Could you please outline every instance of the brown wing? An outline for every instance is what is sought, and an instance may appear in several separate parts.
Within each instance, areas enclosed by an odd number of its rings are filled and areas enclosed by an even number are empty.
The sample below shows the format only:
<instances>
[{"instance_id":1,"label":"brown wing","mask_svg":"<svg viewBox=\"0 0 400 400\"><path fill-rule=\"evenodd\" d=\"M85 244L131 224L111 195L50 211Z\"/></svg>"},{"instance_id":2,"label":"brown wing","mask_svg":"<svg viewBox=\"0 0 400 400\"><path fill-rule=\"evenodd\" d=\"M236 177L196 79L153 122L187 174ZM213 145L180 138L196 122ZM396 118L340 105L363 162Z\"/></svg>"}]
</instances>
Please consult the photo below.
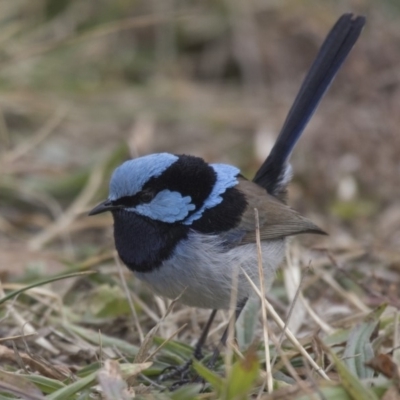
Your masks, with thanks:
<instances>
[{"instance_id":1,"label":"brown wing","mask_svg":"<svg viewBox=\"0 0 400 400\"><path fill-rule=\"evenodd\" d=\"M249 205L242 216L242 220L238 228L247 232L240 244L253 243L256 241L255 225L255 214L254 209L257 208L259 214L260 234L261 240L270 240L303 233L327 234L324 231L307 219L274 197L270 195L260 186L250 181L240 178L237 187L245 195Z\"/></svg>"}]
</instances>

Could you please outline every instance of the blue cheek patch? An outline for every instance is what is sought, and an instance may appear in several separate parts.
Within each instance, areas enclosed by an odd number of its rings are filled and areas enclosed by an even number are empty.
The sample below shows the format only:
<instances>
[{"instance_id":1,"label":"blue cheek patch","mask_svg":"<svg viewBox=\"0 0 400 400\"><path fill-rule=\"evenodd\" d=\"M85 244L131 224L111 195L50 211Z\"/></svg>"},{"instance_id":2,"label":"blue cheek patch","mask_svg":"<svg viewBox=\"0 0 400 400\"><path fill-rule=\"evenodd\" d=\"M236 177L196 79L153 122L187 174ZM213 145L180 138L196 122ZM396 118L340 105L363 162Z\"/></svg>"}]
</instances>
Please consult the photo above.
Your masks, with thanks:
<instances>
[{"instance_id":1,"label":"blue cheek patch","mask_svg":"<svg viewBox=\"0 0 400 400\"><path fill-rule=\"evenodd\" d=\"M180 193L174 191L164 190L159 192L151 202L146 204L141 204L136 207L127 209L128 211L132 211L152 219L168 223L174 223L183 220L189 213L195 209L195 205L191 204L191 197L189 196L182 197Z\"/></svg>"},{"instance_id":2,"label":"blue cheek patch","mask_svg":"<svg viewBox=\"0 0 400 400\"><path fill-rule=\"evenodd\" d=\"M130 160L125 162L115 170L111 178L109 192L110 190L109 199L112 201L125 196L131 196L139 192L143 186L150 178L159 176L169 167L178 160L177 156L167 153L161 153L157 154L153 154Z\"/></svg>"},{"instance_id":3,"label":"blue cheek patch","mask_svg":"<svg viewBox=\"0 0 400 400\"><path fill-rule=\"evenodd\" d=\"M233 187L238 183L237 176L240 172L238 168L225 164L209 164L215 171L217 176L217 180L211 193L204 203L202 207L183 222L186 225L190 225L193 221L198 220L206 209L212 208L216 206L221 203L223 199L221 196L227 189Z\"/></svg>"}]
</instances>

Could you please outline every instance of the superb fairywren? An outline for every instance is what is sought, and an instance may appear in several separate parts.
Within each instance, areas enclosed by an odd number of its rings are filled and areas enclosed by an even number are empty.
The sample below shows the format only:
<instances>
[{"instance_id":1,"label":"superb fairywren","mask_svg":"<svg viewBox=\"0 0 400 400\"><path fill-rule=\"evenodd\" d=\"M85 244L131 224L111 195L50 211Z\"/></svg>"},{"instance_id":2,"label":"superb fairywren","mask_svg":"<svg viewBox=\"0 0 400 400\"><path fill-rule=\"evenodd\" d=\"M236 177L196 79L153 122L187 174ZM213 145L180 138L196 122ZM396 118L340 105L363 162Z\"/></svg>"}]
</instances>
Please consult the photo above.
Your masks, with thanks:
<instances>
[{"instance_id":1,"label":"superb fairywren","mask_svg":"<svg viewBox=\"0 0 400 400\"><path fill-rule=\"evenodd\" d=\"M258 274L254 208L258 209L263 265L266 287L272 282L276 269L282 261L285 253L285 241L288 236L304 233L324 233L319 227L286 205L286 189L292 174L288 159L296 143L326 90L356 41L365 23L365 18L345 14L337 22L327 37L302 85L275 144L270 154L251 181L244 178L237 167L223 164L209 164L199 157L163 153L149 155L127 161L117 168L112 175L108 199L93 209L90 215L111 211L114 219L114 234L116 247L120 257L139 279L147 283L156 294L172 299L181 295L180 301L190 306L214 309L227 309L230 304L233 276L237 274L237 303L243 305L252 292L243 270L257 282Z\"/></svg>"}]
</instances>

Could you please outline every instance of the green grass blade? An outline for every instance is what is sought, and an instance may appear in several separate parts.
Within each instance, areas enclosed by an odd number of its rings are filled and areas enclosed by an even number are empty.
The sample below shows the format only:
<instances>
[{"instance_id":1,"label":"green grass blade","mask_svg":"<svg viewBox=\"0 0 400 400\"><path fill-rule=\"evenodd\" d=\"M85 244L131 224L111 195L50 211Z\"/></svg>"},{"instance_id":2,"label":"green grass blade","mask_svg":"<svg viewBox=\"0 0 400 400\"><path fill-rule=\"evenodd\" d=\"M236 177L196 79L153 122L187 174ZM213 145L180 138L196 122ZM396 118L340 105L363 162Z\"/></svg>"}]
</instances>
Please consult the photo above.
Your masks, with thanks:
<instances>
[{"instance_id":1,"label":"green grass blade","mask_svg":"<svg viewBox=\"0 0 400 400\"><path fill-rule=\"evenodd\" d=\"M196 371L201 377L205 379L206 382L210 383L213 388L219 393L221 393L225 384L223 379L214 372L205 367L204 365L194 360L193 362L193 366Z\"/></svg>"},{"instance_id":2,"label":"green grass blade","mask_svg":"<svg viewBox=\"0 0 400 400\"><path fill-rule=\"evenodd\" d=\"M228 400L238 399L244 398L242 399L248 398L248 393L251 389L255 381L259 374L260 366L259 361L255 352L255 351L248 352L243 360L240 360L233 365L227 380L226 390L226 394L225 398Z\"/></svg>"},{"instance_id":3,"label":"green grass blade","mask_svg":"<svg viewBox=\"0 0 400 400\"><path fill-rule=\"evenodd\" d=\"M334 352L327 348L325 348L332 358L342 382L342 385L353 400L378 400L378 398L373 391L365 387L362 383L360 379L352 374L346 366L334 353Z\"/></svg>"},{"instance_id":4,"label":"green grass blade","mask_svg":"<svg viewBox=\"0 0 400 400\"><path fill-rule=\"evenodd\" d=\"M31 382L35 384L43 393L48 394L52 393L66 386L61 382L61 381L49 378L41 375L33 374L18 374L18 377L22 377Z\"/></svg>"},{"instance_id":5,"label":"green grass blade","mask_svg":"<svg viewBox=\"0 0 400 400\"><path fill-rule=\"evenodd\" d=\"M0 305L26 291L30 289L48 284L57 281L70 278L87 275L96 273L96 271L83 271L81 272L77 272L63 275L59 275L36 282L32 284L26 286L22 288L11 292L7 294L7 295L0 299Z\"/></svg>"},{"instance_id":6,"label":"green grass blade","mask_svg":"<svg viewBox=\"0 0 400 400\"><path fill-rule=\"evenodd\" d=\"M96 345L105 347L118 348L124 355L128 357L132 356L136 356L138 351L138 347L127 342L123 340L103 334L102 332L100 337L98 332L88 329L72 324L66 323L68 324L64 324L65 327L71 330L89 342Z\"/></svg>"},{"instance_id":7,"label":"green grass blade","mask_svg":"<svg viewBox=\"0 0 400 400\"><path fill-rule=\"evenodd\" d=\"M374 354L371 341L371 337L378 325L382 314L386 307L386 305L382 305L367 315L363 322L352 329L343 354L344 362L351 373L355 376L361 379L369 379L373 377L374 371L370 368L366 367L366 362L374 357Z\"/></svg>"},{"instance_id":8,"label":"green grass blade","mask_svg":"<svg viewBox=\"0 0 400 400\"><path fill-rule=\"evenodd\" d=\"M96 377L97 379L97 371L93 373L70 384L58 390L47 396L46 395L46 400L62 400L71 399L79 392L97 382Z\"/></svg>"}]
</instances>

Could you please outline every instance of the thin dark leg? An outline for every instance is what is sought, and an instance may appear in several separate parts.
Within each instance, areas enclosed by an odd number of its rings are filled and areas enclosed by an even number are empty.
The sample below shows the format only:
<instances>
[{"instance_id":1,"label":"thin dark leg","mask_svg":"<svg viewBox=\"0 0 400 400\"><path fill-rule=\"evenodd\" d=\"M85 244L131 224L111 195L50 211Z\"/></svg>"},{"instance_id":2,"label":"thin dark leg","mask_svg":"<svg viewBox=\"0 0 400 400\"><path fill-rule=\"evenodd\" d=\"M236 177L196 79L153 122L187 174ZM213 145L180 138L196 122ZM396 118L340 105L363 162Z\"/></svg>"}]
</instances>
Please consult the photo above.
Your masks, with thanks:
<instances>
[{"instance_id":1,"label":"thin dark leg","mask_svg":"<svg viewBox=\"0 0 400 400\"><path fill-rule=\"evenodd\" d=\"M217 312L217 310L213 310L211 313L209 318L207 322L195 347L195 349L193 354L195 359L199 360L203 357L202 354L202 349L205 343L208 336L209 331Z\"/></svg>"},{"instance_id":2,"label":"thin dark leg","mask_svg":"<svg viewBox=\"0 0 400 400\"><path fill-rule=\"evenodd\" d=\"M212 369L214 366L220 354L222 348L225 347L228 336L229 330L229 323L222 336L219 344L215 349L212 356L207 364L208 368ZM234 317L234 322L235 324L240 315L248 299L246 298L237 303L237 304Z\"/></svg>"},{"instance_id":3,"label":"thin dark leg","mask_svg":"<svg viewBox=\"0 0 400 400\"><path fill-rule=\"evenodd\" d=\"M202 349L206 341L209 331L218 310L213 310L210 315L209 319L203 329L200 337L194 348L193 357L197 360L203 359ZM179 374L182 380L184 380L186 376L193 361L193 358L191 358L182 365L178 367L169 367L165 370L163 370L167 373L161 373L157 381L162 381L167 380ZM168 369L172 370L169 372L165 371Z\"/></svg>"}]
</instances>

